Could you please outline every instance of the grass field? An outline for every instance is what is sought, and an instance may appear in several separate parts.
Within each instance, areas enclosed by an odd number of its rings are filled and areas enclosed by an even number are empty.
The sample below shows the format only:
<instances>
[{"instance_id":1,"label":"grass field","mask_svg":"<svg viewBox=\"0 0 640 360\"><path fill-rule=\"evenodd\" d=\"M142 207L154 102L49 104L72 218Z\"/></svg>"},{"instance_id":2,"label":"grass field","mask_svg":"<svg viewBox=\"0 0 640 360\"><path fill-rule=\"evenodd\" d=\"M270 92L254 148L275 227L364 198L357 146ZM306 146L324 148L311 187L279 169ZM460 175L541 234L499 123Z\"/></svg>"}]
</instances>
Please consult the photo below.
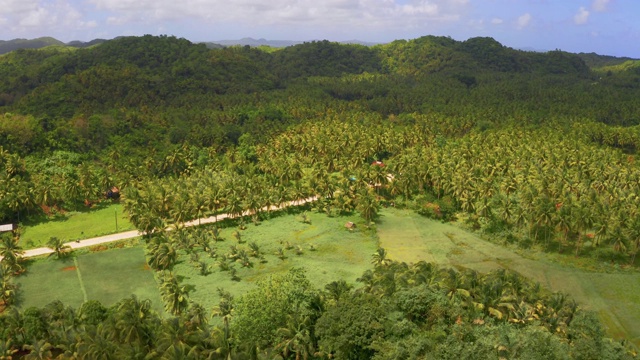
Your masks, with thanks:
<instances>
[{"instance_id":1,"label":"grass field","mask_svg":"<svg viewBox=\"0 0 640 360\"><path fill-rule=\"evenodd\" d=\"M387 250L389 258L400 261L411 262L422 260L429 261L448 266L469 268L484 272L499 268L511 269L531 279L539 282L552 291L560 291L570 294L587 309L597 312L608 330L609 334L615 338L626 338L640 348L640 278L639 273L628 273L624 274L591 272L545 260L543 256L535 260L525 258L507 249L481 239L475 235L451 224L446 224L423 217L410 211L399 210L390 208L382 211L378 229L380 245Z\"/></svg>"},{"instance_id":2,"label":"grass field","mask_svg":"<svg viewBox=\"0 0 640 360\"><path fill-rule=\"evenodd\" d=\"M79 212L70 212L53 216L49 218L43 216L41 219L23 224L21 227L21 246L26 249L35 248L45 246L51 236L55 236L62 240L69 241L88 238L120 232L134 229L134 227L129 221L120 204L113 204L104 202L94 206L94 208ZM118 225L116 232L116 216Z\"/></svg>"},{"instance_id":3,"label":"grass field","mask_svg":"<svg viewBox=\"0 0 640 360\"><path fill-rule=\"evenodd\" d=\"M246 230L241 231L243 244L239 244L232 234L237 228L220 229L225 241L216 244L218 254L222 256L228 253L232 245L249 252L249 243L254 242L259 245L261 251L264 255L266 262L262 263L257 259L251 258L254 267L244 269L238 262L232 265L237 271L239 281L232 280L229 271L220 271L216 260L211 258L204 252L200 252L200 260L204 261L211 267L211 273L205 276L201 275L188 256L182 255L173 272L184 278L184 283L194 285L195 289L191 294L191 299L210 309L220 301L216 289L222 288L237 296L252 288L258 280L273 274L283 273L294 267L305 268L309 280L319 288L332 281L343 279L354 284L356 279L367 269L373 267L370 263L371 255L377 248L377 239L373 233L359 230L351 231L344 228L345 222L357 220L357 216L349 217L331 217L309 212L310 224L301 223L299 215L285 215L265 221L258 225L248 224ZM274 254L278 248L285 247L287 242L293 246L300 246L303 250L303 255L296 255L295 249L285 250L286 259L282 260ZM309 250L312 243L317 250Z\"/></svg>"},{"instance_id":4,"label":"grass field","mask_svg":"<svg viewBox=\"0 0 640 360\"><path fill-rule=\"evenodd\" d=\"M154 309L162 312L162 304L153 271L146 267L143 248L139 246L130 248L116 249L93 253L83 254L77 257L58 260L53 258L36 261L29 265L28 271L16 279L19 285L18 306L23 309L32 306L41 307L55 300L60 300L65 304L77 308L86 300L100 300L106 307L120 300L133 294L142 299L151 299Z\"/></svg>"}]
</instances>

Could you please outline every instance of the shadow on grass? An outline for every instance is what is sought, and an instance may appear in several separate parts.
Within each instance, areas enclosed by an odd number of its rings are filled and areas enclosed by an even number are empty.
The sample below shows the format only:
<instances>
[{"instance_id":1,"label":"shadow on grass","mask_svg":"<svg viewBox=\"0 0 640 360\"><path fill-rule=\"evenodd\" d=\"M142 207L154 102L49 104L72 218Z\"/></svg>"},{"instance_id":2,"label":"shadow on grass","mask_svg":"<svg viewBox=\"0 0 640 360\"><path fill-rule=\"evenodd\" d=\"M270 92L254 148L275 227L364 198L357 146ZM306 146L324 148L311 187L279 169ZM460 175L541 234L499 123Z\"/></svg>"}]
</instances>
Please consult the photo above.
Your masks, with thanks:
<instances>
[{"instance_id":1,"label":"shadow on grass","mask_svg":"<svg viewBox=\"0 0 640 360\"><path fill-rule=\"evenodd\" d=\"M63 222L69 220L68 212L83 213L89 213L94 212L105 209L114 204L119 204L115 201L105 200L107 201L101 201L92 205L91 207L80 205L69 209L62 213L58 212L52 215L47 215L43 213L31 214L21 221L22 226L33 226L49 222Z\"/></svg>"},{"instance_id":2,"label":"shadow on grass","mask_svg":"<svg viewBox=\"0 0 640 360\"><path fill-rule=\"evenodd\" d=\"M75 269L75 265L73 259L72 253L67 253L67 256L62 257L59 259L49 259L43 261L48 261L60 262L63 266L62 270L72 267ZM13 307L21 308L24 303L25 299L25 295L23 289L19 286L17 287ZM19 277L29 276L31 265L38 261L42 261L44 260L37 260L29 258L22 260L22 264L26 270L26 271L20 274Z\"/></svg>"}]
</instances>

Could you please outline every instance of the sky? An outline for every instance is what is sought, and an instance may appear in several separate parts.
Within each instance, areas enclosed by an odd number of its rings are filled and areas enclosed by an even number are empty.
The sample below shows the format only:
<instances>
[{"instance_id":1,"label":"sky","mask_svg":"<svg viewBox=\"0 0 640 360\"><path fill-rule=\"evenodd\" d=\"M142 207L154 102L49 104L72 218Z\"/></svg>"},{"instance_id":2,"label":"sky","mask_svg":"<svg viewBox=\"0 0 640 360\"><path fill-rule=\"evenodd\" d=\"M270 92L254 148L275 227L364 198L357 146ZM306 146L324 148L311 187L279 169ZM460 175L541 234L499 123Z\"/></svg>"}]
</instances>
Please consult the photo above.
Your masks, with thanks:
<instances>
[{"instance_id":1,"label":"sky","mask_svg":"<svg viewBox=\"0 0 640 360\"><path fill-rule=\"evenodd\" d=\"M457 40L465 40L472 37L491 37L509 47L531 50L562 50L572 52L595 52L599 54L640 58L640 0L179 0L0 0L0 40L49 36L65 42L76 40L87 41L97 38L111 39L118 36L141 35L171 35L196 42L235 39L246 37L304 41L326 39L332 41L358 40L372 42L388 42L399 39L412 39L427 35L449 36Z\"/></svg>"}]
</instances>

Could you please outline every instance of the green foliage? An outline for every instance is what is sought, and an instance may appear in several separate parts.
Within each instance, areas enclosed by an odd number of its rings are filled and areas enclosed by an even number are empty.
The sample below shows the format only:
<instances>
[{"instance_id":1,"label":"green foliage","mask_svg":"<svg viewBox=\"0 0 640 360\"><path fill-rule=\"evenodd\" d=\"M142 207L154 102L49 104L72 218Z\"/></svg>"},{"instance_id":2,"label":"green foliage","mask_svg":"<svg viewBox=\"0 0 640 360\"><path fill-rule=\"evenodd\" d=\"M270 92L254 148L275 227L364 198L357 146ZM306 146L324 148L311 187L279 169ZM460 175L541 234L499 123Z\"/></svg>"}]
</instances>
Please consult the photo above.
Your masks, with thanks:
<instances>
[{"instance_id":1,"label":"green foliage","mask_svg":"<svg viewBox=\"0 0 640 360\"><path fill-rule=\"evenodd\" d=\"M246 293L235 301L232 324L232 332L238 343L242 342L262 348L275 345L278 339L277 330L286 326L287 316L298 317L303 317L308 314L307 305L313 294L310 282L305 276L303 271L299 269L294 269L283 275L274 275L265 280L258 283L257 288Z\"/></svg>"},{"instance_id":2,"label":"green foliage","mask_svg":"<svg viewBox=\"0 0 640 360\"><path fill-rule=\"evenodd\" d=\"M183 222L227 212L237 216L249 213L261 230L273 214L263 209L316 195L319 210L334 216L359 212L367 225L376 220L381 207L397 199L429 217L450 221L458 211L475 227L511 240L583 256L602 256L615 261L633 261L640 247L635 224L639 193L637 164L640 76L636 63L574 55L561 51L534 53L512 50L487 37L461 41L432 36L371 47L316 41L272 52L244 47L213 49L172 36L121 37L94 47L70 51L59 48L15 51L0 58L0 219L4 222L36 221L43 215L63 223L62 213L98 201L111 186L121 187L123 206L132 223L146 236L150 266L156 269L180 268L182 256L191 257L202 275L214 261L194 253L201 247L231 273L234 283L261 266L248 257L272 256L277 247L246 230L236 239L250 242L230 255L243 266L235 267L207 242L221 239L219 234L176 231L174 236L163 235L166 226L181 228ZM371 259L377 266L361 275L362 287L354 292L347 283L333 282L319 296L301 272L276 276L225 305L222 327L214 331L196 320L201 311L186 302L188 292L177 276L163 281L167 309L176 319L162 321L145 300L124 299L104 315L97 304L86 322L92 330L79 335L78 357L96 358L98 353L126 359L142 353L161 358L190 354L206 357L247 357L269 349L284 358L313 356L319 349L343 358L572 358L625 357L624 348L601 338L603 330L574 307L544 295L512 274L502 272L480 275L390 262L383 250ZM34 340L16 326L20 314L12 311L1 321L17 335L10 339L3 332L0 346L46 354L71 348L69 342L42 330ZM293 257L280 248L278 267L331 251L323 237L316 251ZM50 314L69 312L56 303L40 315L58 326L66 321ZM302 244L278 238L290 250L303 254ZM312 212L313 223L290 225L311 231L320 223ZM3 276L3 289L15 294L11 276ZM28 319L39 328L36 313L29 309ZM611 67L590 70L595 63ZM61 244L50 244L60 254ZM385 166L370 165L376 159ZM58 275L61 283L70 277Z\"/></svg>"},{"instance_id":3,"label":"green foliage","mask_svg":"<svg viewBox=\"0 0 640 360\"><path fill-rule=\"evenodd\" d=\"M319 344L322 351L341 359L360 359L371 358L374 353L372 343L378 338L383 336L387 325L387 313L388 309L377 297L367 294L354 294L343 298L330 308L318 319L316 326L316 334L320 339Z\"/></svg>"},{"instance_id":4,"label":"green foliage","mask_svg":"<svg viewBox=\"0 0 640 360\"><path fill-rule=\"evenodd\" d=\"M328 283L325 292L312 289L309 281L299 269L280 276L273 276L237 299L223 289L217 289L222 302L214 308L214 316L222 317L222 324L212 325L205 321L205 309L192 303L188 310L169 317L162 317L150 308L150 302L133 296L122 300L107 308L97 301L86 302L76 311L56 300L41 309L30 307L21 312L13 309L0 315L0 337L5 355L22 348L33 356L47 351L63 353L72 347L79 357L102 358L106 351L118 358L137 354L187 357L188 352L203 358L264 356L271 353L287 358L396 359L400 358L483 359L496 357L530 359L635 359L629 348L604 337L602 326L591 313L585 312L561 294L550 295L515 274L500 271L484 274L469 271L462 273L422 262L415 264L394 263L364 273L361 278L363 286L354 291L342 281ZM501 300L492 303L491 297Z\"/></svg>"},{"instance_id":5,"label":"green foliage","mask_svg":"<svg viewBox=\"0 0 640 360\"><path fill-rule=\"evenodd\" d=\"M82 304L82 305L78 310L78 318L83 324L96 326L105 320L107 316L107 308L102 305L103 304L96 300L90 300Z\"/></svg>"}]
</instances>

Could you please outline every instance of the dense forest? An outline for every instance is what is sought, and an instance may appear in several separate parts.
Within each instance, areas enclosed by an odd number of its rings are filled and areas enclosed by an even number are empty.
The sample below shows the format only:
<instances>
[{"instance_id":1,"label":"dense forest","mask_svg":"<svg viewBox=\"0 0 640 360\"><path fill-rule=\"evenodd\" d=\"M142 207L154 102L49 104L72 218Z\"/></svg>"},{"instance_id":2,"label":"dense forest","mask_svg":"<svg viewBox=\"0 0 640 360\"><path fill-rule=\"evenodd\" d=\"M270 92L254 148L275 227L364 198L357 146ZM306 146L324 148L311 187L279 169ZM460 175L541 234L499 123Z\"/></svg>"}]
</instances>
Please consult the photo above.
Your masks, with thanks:
<instances>
[{"instance_id":1,"label":"dense forest","mask_svg":"<svg viewBox=\"0 0 640 360\"><path fill-rule=\"evenodd\" d=\"M635 159L640 140L640 61L554 51L542 53L513 50L487 37L462 41L432 36L369 47L318 41L268 51L247 46L212 49L170 36L123 37L86 48L48 47L39 50L21 49L0 56L0 222L9 223L79 208L100 200L111 186L122 188L124 206L135 227L144 232L150 266L159 271L170 269L182 244L163 234L166 226L222 212L239 215L249 210L257 222L264 207L315 196L314 209L330 215L357 212L367 224L374 224L380 205L392 203L444 221L463 217L466 226L499 242L634 265L640 246L640 169ZM515 274L503 272L484 274L441 269L427 263L405 264L388 261L382 249L372 270L361 275L358 288L337 280L317 290L299 269L261 284L237 300L222 291L216 322L208 323L209 310L183 299L169 302L167 319L151 311L145 299L127 298L109 308L93 301L73 310L60 303L21 312L10 306L0 318L0 358L19 355L70 358L297 358L384 359L451 358L632 358L634 353L623 344L607 339L597 319L561 294L551 294ZM12 277L23 271L18 240L6 235L2 241L2 301L9 306L14 292ZM169 275L161 285L177 300L181 285Z\"/></svg>"}]
</instances>

